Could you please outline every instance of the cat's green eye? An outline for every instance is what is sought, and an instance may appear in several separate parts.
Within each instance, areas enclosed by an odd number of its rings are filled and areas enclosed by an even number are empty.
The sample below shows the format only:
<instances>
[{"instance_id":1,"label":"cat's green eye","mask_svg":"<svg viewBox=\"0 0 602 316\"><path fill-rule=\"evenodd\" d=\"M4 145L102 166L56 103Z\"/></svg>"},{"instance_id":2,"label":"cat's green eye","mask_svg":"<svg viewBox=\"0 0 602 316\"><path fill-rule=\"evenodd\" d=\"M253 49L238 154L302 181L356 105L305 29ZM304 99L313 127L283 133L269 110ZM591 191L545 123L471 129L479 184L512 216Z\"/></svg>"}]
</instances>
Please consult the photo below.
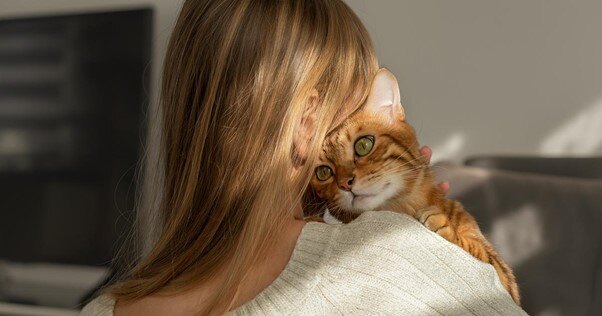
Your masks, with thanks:
<instances>
[{"instance_id":1,"label":"cat's green eye","mask_svg":"<svg viewBox=\"0 0 602 316\"><path fill-rule=\"evenodd\" d=\"M315 172L316 174L317 179L321 181L325 181L329 179L332 175L332 170L330 167L323 165L317 167Z\"/></svg>"},{"instance_id":2,"label":"cat's green eye","mask_svg":"<svg viewBox=\"0 0 602 316\"><path fill-rule=\"evenodd\" d=\"M354 149L356 154L361 157L367 155L372 149L374 145L374 137L372 136L365 136L360 138L356 141L354 145Z\"/></svg>"}]
</instances>

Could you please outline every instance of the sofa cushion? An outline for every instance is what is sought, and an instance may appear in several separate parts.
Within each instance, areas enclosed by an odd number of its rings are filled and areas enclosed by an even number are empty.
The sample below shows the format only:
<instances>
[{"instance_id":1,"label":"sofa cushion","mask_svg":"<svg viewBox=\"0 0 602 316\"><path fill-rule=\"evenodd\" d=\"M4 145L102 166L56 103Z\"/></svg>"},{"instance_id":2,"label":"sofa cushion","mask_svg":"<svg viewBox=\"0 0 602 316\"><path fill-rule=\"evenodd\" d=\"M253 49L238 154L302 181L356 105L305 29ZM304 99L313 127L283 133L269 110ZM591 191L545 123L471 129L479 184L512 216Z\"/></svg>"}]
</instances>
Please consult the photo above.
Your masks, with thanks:
<instances>
[{"instance_id":1,"label":"sofa cushion","mask_svg":"<svg viewBox=\"0 0 602 316\"><path fill-rule=\"evenodd\" d=\"M602 315L602 180L592 180L487 169L444 164L433 167L438 179L451 181L449 197L460 200L469 212L475 216L483 231L516 273L523 298L523 306L528 313L534 315Z\"/></svg>"}]
</instances>

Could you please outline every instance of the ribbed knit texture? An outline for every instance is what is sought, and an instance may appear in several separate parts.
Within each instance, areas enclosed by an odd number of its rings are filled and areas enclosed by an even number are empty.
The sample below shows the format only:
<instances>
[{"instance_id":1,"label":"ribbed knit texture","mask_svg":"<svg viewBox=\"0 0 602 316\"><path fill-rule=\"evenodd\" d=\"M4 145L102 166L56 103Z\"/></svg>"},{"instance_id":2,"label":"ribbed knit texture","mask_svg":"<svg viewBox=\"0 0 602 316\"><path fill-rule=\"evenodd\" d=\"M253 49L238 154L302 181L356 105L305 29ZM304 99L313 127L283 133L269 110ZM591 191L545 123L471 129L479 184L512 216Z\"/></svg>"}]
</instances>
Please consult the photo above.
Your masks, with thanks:
<instances>
[{"instance_id":1,"label":"ribbed knit texture","mask_svg":"<svg viewBox=\"0 0 602 316\"><path fill-rule=\"evenodd\" d=\"M279 277L256 297L231 313L235 315L366 315L370 314L421 315L525 315L524 311L514 303L501 284L493 267L477 260L460 248L430 231L409 216L385 211L365 213L348 225L331 225L313 222L306 224L298 240L289 262ZM82 310L82 315L112 316L114 301L103 295L89 304Z\"/></svg>"}]
</instances>

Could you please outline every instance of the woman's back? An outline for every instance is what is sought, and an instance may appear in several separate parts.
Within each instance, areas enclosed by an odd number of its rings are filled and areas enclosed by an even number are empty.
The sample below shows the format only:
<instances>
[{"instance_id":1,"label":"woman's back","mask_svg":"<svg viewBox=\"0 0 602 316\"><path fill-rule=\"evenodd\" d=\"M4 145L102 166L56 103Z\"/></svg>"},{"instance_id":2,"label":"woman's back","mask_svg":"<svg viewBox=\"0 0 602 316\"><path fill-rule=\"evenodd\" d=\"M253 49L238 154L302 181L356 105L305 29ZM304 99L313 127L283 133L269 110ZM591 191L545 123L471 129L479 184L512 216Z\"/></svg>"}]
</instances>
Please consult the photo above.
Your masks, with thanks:
<instances>
[{"instance_id":1,"label":"woman's back","mask_svg":"<svg viewBox=\"0 0 602 316\"><path fill-rule=\"evenodd\" d=\"M331 225L320 223L309 223L303 228L288 264L278 278L255 298L233 311L234 315L263 314L312 315L339 314L466 315L520 315L524 313L512 300L500 283L492 267L475 259L461 249L428 230L410 217L396 213L380 211L365 213L352 223L345 225ZM101 297L84 309L82 315L112 315L113 301L107 297Z\"/></svg>"}]
</instances>

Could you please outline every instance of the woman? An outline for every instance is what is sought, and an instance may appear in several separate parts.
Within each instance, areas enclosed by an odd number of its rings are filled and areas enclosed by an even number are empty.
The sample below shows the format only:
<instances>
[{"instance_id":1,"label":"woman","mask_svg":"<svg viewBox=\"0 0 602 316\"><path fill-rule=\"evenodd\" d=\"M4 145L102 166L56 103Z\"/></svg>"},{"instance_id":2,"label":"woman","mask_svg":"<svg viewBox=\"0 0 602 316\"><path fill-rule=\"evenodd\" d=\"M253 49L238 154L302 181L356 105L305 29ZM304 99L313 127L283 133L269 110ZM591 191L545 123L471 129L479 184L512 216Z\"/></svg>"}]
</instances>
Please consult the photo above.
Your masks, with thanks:
<instances>
[{"instance_id":1,"label":"woman","mask_svg":"<svg viewBox=\"0 0 602 316\"><path fill-rule=\"evenodd\" d=\"M408 217L387 212L368 212L350 225L307 224L303 219L302 197L313 173L315 160L325 135L359 107L367 96L372 77L379 67L369 36L356 15L340 0L186 0L169 44L164 66L161 106L163 118L162 150L163 192L160 208L161 232L151 251L128 273L83 310L84 315L177 315L234 313L292 314L369 313L464 313L520 312L500 286L493 270L427 230ZM449 266L439 264L444 256Z\"/></svg>"}]
</instances>

